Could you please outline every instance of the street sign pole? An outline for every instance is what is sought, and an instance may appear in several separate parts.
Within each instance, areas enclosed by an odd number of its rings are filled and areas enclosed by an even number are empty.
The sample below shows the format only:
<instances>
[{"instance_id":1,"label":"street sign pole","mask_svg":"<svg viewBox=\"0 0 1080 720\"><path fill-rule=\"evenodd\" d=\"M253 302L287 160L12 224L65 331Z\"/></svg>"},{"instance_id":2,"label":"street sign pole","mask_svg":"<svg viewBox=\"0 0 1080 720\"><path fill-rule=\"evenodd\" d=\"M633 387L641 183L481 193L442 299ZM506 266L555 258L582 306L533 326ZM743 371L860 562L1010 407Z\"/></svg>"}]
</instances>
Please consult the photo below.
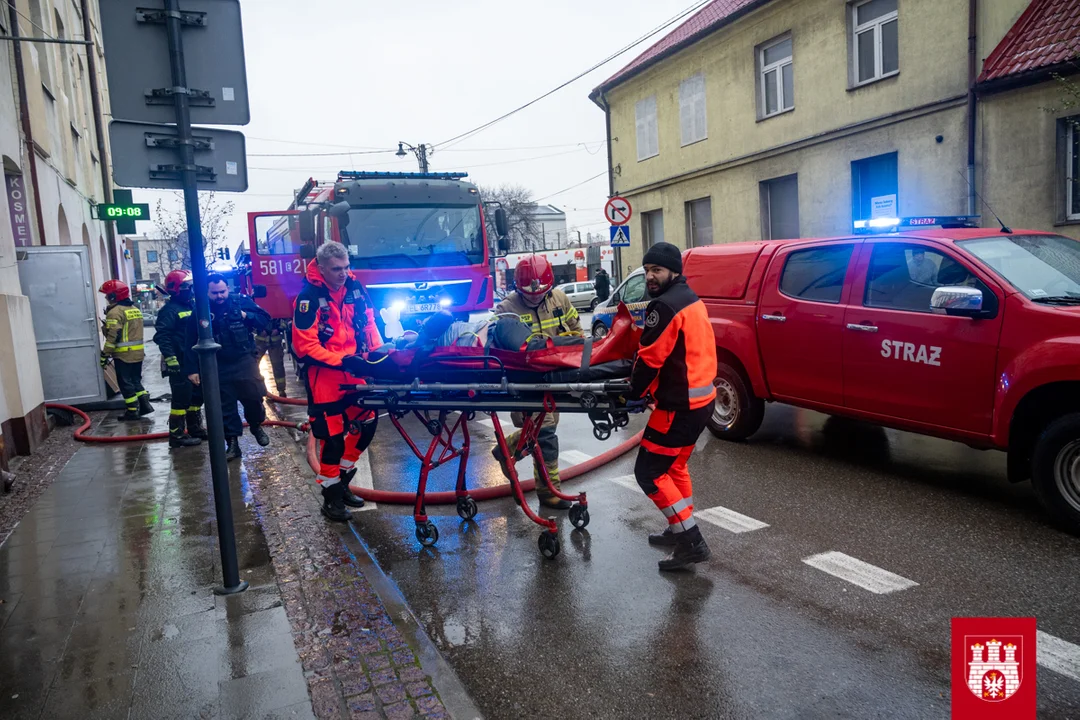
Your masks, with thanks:
<instances>
[{"instance_id":1,"label":"street sign pole","mask_svg":"<svg viewBox=\"0 0 1080 720\"><path fill-rule=\"evenodd\" d=\"M211 329L207 284L207 270L204 255L194 150L181 26L180 0L164 0L173 92L181 170L196 307L198 342L195 349L199 356L201 386L205 404L212 480L215 502L224 586L215 589L215 594L226 595L247 590L248 582L240 580L239 575L227 464L216 352L221 347L214 341Z\"/></svg>"}]
</instances>

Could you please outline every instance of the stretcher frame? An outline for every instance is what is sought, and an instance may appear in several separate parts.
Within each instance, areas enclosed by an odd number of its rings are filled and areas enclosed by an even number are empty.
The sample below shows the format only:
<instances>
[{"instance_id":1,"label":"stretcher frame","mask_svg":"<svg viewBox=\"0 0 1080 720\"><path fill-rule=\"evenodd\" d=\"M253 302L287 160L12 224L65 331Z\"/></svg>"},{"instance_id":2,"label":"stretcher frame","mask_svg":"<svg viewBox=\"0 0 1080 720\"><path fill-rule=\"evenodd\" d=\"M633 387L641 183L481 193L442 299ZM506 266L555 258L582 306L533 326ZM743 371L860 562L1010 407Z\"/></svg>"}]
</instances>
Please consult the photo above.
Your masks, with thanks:
<instances>
[{"instance_id":1,"label":"stretcher frame","mask_svg":"<svg viewBox=\"0 0 1080 720\"><path fill-rule=\"evenodd\" d=\"M531 509L525 499L516 468L516 460L531 455L540 471L540 478L554 497L574 503L569 510L569 521L577 528L585 528L590 520L586 493L566 494L554 487L543 459L538 437L546 415L555 412L589 414L597 439L607 440L614 431L629 425L629 410L624 404L630 383L623 381L552 383L511 383L503 376L498 382L430 383L415 379L410 383L391 383L375 380L367 384L342 386L359 408L377 412L384 411L409 448L421 463L413 515L417 540L426 548L438 542L438 529L426 513L425 498L430 471L456 459L458 463L456 489L458 515L465 521L471 521L479 510L466 485L467 466L472 444L468 424L479 413L490 415L499 451L508 459L507 468L513 496L527 518L543 528L538 540L539 551L549 560L559 554L558 524L553 517L542 517ZM524 413L524 421L515 448L509 447L498 413L507 411ZM415 416L432 437L425 451L410 435L401 420L408 415Z\"/></svg>"}]
</instances>

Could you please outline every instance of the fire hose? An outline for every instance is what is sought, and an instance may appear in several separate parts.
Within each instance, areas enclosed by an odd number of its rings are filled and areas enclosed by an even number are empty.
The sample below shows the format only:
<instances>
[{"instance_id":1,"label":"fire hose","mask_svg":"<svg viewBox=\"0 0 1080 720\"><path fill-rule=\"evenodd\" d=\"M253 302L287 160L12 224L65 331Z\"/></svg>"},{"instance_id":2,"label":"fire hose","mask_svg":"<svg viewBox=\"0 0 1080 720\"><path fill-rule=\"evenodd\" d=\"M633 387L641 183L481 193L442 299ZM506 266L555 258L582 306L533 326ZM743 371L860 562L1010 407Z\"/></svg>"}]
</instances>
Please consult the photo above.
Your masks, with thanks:
<instances>
[{"instance_id":1,"label":"fire hose","mask_svg":"<svg viewBox=\"0 0 1080 720\"><path fill-rule=\"evenodd\" d=\"M84 423L74 431L74 439L81 442L113 444L130 442L168 439L169 432L148 433L131 435L111 436L94 436L86 434L92 426L92 420L86 412L72 406L54 403L47 403L46 408L68 412L81 418ZM266 426L292 428L307 431L307 423L298 423L283 421L267 421L262 424Z\"/></svg>"}]
</instances>

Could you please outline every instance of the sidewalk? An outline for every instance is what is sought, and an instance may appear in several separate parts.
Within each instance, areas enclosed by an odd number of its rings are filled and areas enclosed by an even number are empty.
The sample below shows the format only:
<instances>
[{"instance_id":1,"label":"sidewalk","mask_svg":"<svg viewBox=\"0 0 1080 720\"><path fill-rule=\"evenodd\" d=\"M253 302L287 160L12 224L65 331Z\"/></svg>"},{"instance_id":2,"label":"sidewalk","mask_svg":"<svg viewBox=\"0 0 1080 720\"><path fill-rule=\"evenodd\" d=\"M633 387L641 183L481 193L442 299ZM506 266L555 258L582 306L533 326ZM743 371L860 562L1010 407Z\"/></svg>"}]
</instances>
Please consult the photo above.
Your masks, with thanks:
<instances>
[{"instance_id":1,"label":"sidewalk","mask_svg":"<svg viewBox=\"0 0 1080 720\"><path fill-rule=\"evenodd\" d=\"M264 450L245 435L243 462L230 465L230 481L241 577L252 585L246 592L224 599L211 591L222 581L207 447L170 451L165 441L109 445L81 445L67 464L50 470L55 477L0 548L0 718L321 718L448 717L413 642L395 624L338 531L327 526L319 514L308 471L296 463L296 442L288 431L272 429L272 445ZM164 431L169 405L161 401L152 420L121 426L113 413L97 413L93 435L112 435ZM152 397L168 391L156 374L156 356L147 359L144 377ZM37 492L21 477L13 495L0 497L0 506L21 492Z\"/></svg>"}]
</instances>

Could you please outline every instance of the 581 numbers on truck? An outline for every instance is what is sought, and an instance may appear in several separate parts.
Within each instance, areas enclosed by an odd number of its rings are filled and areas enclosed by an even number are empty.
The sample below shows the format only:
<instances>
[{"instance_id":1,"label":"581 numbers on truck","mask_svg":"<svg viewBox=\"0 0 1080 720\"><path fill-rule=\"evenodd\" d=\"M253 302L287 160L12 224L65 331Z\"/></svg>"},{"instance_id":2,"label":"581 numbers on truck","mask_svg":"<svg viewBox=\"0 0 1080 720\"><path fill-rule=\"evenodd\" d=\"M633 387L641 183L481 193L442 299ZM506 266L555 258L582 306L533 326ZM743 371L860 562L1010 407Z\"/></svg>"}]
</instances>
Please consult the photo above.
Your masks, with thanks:
<instances>
[{"instance_id":1,"label":"581 numbers on truck","mask_svg":"<svg viewBox=\"0 0 1080 720\"><path fill-rule=\"evenodd\" d=\"M284 260L260 260L260 271L265 275L284 275L290 273L302 274L304 271L304 264L302 259L288 259Z\"/></svg>"}]
</instances>

